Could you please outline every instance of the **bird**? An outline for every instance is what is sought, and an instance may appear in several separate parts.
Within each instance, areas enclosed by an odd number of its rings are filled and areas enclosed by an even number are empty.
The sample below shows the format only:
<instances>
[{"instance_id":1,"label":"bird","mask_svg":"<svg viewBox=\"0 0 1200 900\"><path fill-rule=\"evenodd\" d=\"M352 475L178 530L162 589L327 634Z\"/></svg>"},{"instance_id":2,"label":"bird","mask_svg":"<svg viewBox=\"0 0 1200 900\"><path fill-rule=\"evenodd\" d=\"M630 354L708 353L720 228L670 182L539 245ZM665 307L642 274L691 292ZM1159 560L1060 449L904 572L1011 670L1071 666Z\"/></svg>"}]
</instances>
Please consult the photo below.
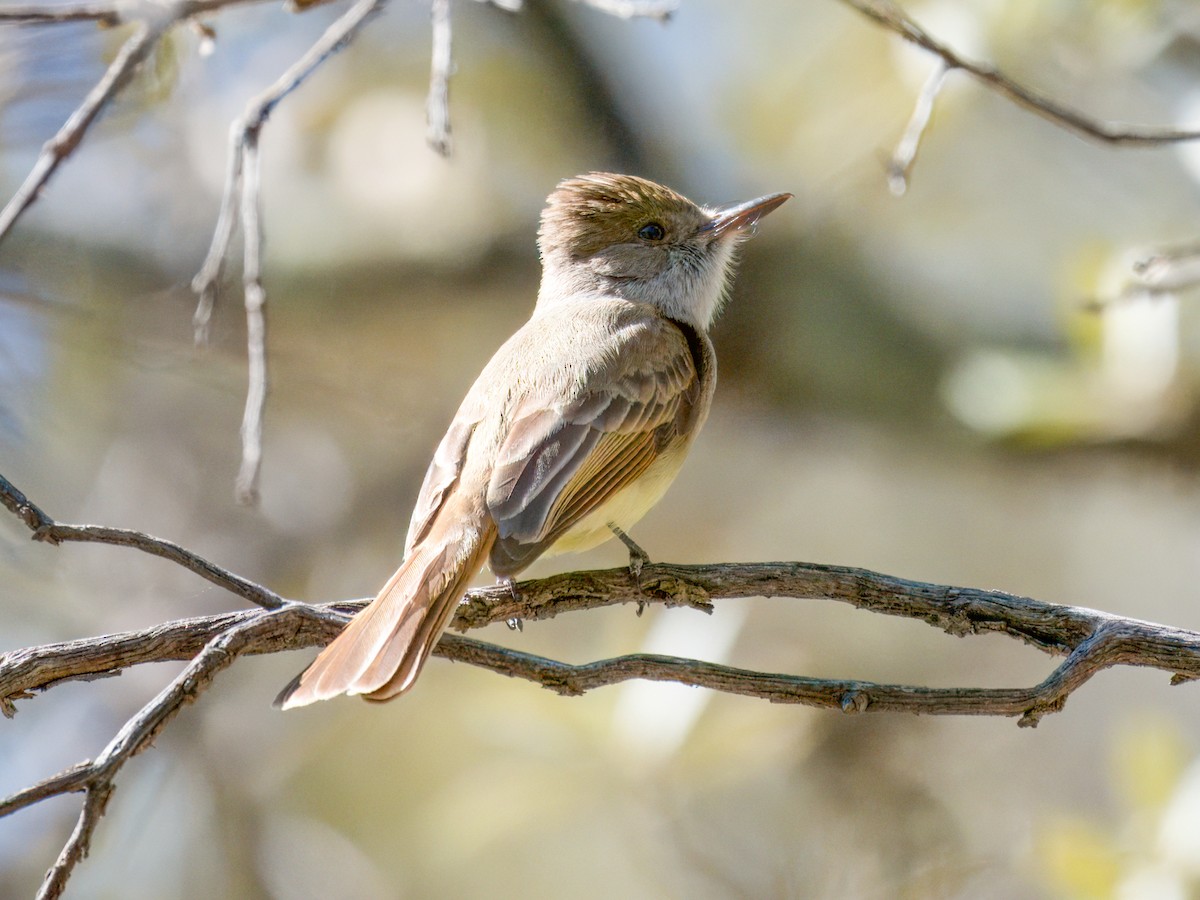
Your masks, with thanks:
<instances>
[{"instance_id":1,"label":"bird","mask_svg":"<svg viewBox=\"0 0 1200 900\"><path fill-rule=\"evenodd\" d=\"M632 175L594 172L561 181L548 197L537 232L543 275L532 316L497 350L467 394L433 456L412 514L403 562L377 595L279 696L275 704L287 710L345 694L385 701L409 691L471 582L487 562L495 575L507 583L539 557L587 549L623 533L657 503L674 479L708 415L716 383L716 355L708 334L729 293L738 245L755 231L758 222L793 195L777 192L743 203L712 208L698 205L666 186Z\"/></svg>"}]
</instances>

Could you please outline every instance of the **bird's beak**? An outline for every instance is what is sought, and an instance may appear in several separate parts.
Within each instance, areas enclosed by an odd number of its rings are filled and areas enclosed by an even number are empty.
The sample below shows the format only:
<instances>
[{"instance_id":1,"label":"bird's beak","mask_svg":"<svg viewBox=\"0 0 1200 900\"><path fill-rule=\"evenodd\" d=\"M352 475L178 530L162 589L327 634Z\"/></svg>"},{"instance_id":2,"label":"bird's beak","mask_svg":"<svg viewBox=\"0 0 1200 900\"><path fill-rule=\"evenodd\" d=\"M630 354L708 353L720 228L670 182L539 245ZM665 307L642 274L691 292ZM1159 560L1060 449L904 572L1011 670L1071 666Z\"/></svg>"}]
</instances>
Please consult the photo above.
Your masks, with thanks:
<instances>
[{"instance_id":1,"label":"bird's beak","mask_svg":"<svg viewBox=\"0 0 1200 900\"><path fill-rule=\"evenodd\" d=\"M718 208L713 213L709 221L700 226L699 233L716 238L731 232L747 232L762 218L780 206L794 195L790 193L775 193L739 204Z\"/></svg>"}]
</instances>

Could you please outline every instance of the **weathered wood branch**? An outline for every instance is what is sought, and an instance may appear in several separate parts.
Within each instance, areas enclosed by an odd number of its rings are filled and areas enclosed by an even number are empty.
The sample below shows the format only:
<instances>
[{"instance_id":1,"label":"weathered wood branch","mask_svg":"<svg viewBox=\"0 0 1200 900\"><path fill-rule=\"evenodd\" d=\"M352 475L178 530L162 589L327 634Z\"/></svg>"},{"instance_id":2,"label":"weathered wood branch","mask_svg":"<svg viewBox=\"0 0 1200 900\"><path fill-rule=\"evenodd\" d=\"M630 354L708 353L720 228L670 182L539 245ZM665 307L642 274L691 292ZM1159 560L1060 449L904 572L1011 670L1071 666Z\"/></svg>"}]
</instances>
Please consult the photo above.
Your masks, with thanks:
<instances>
[{"instance_id":1,"label":"weathered wood branch","mask_svg":"<svg viewBox=\"0 0 1200 900\"><path fill-rule=\"evenodd\" d=\"M622 603L658 603L709 611L713 600L759 596L837 600L873 612L918 619L958 636L999 632L1066 659L1040 684L1025 688L932 688L761 672L683 658L638 653L576 666L452 634L443 635L435 654L537 684L567 696L634 679L674 682L745 696L856 713L872 711L1019 717L1020 725L1035 725L1043 715L1061 710L1068 696L1099 671L1115 665L1148 666L1173 673L1172 684L1200 677L1200 633L1080 608L1047 603L1000 592L917 582L854 568L801 563L760 563L687 566L661 564L645 566L636 582L627 569L569 573L519 584L515 595L506 586L470 591L452 624L460 631L514 618L539 619ZM0 817L51 797L81 791L85 796L77 823L40 890L39 897L59 897L76 864L85 856L120 769L239 656L318 646L330 641L364 600L314 606L296 603L172 621L146 629L11 651L0 656L0 708L11 717L17 702L64 681L109 675L145 662L188 660L186 668L119 731L100 755L0 800ZM35 533L48 517L0 478L0 497ZM154 552L155 540L143 535L120 545ZM166 557L202 575L190 562L192 557ZM233 589L238 577L227 572L223 580ZM90 526L70 526L88 535Z\"/></svg>"},{"instance_id":2,"label":"weathered wood branch","mask_svg":"<svg viewBox=\"0 0 1200 900\"><path fill-rule=\"evenodd\" d=\"M691 565L652 564L644 567L636 581L627 569L569 573L521 583L515 592L499 587L469 591L451 624L463 631L510 619L535 620L622 603L656 603L710 610L714 600L756 597L836 600L875 613L918 619L956 636L999 632L1066 660L1042 685L1011 690L914 688L798 678L662 657L633 656L577 667L450 637L439 645L438 654L532 680L569 694L636 677L669 680L773 700L852 709L886 709L945 714L1021 715L1023 724L1033 724L1042 713L1060 708L1065 697L1098 670L1116 665L1147 666L1173 673L1175 683L1200 677L1200 633L1082 608L1053 604L996 591L919 582L856 568L797 562ZM57 523L0 475L0 502L30 529L35 539L93 541L126 546L168 559L264 608L174 621L143 630L17 650L0 655L0 711L12 716L16 701L65 680L103 676L146 662L189 659L223 634L255 625L251 636L239 643L239 653L266 653L326 644L364 600L346 601L318 606L291 602L177 545L134 531Z\"/></svg>"},{"instance_id":3,"label":"weathered wood branch","mask_svg":"<svg viewBox=\"0 0 1200 900\"><path fill-rule=\"evenodd\" d=\"M504 586L472 590L463 601L451 627L464 631L511 619L537 620L606 606L646 602L708 610L712 601L758 597L835 600L872 612L924 621L955 636L999 632L1066 659L1042 684L1028 688L1000 689L960 688L944 689L882 685L856 680L826 680L735 669L691 660L639 655L574 666L448 635L438 647L438 655L534 681L562 693L574 694L637 677L673 681L772 700L838 708L851 712L884 710L939 714L1023 716L1025 725L1060 707L1063 700L1096 672L1115 665L1147 666L1172 673L1174 683L1200 678L1200 633L1076 607L1052 604L1000 592L917 582L854 568L795 562L699 565L652 564L642 571L640 592L625 568L570 573L519 583L515 597ZM187 660L224 632L266 620L238 652L260 654L319 646L329 641L365 600L351 600L315 606L293 602L275 611L249 610L176 620L140 630L15 650L0 656L0 704L11 715L15 702L67 680L100 677L140 663Z\"/></svg>"},{"instance_id":4,"label":"weathered wood branch","mask_svg":"<svg viewBox=\"0 0 1200 900\"><path fill-rule=\"evenodd\" d=\"M205 644L186 667L160 693L125 724L95 759L78 764L65 772L0 802L0 815L7 814L49 796L82 791L86 795L76 825L54 864L47 872L37 896L49 899L61 896L75 867L88 853L92 837L114 788L116 776L125 763L146 748L174 717L205 690L218 673L232 663L261 632L270 630L274 625L273 618L284 614L284 610L264 611L252 618L229 627ZM288 609L289 618L297 614Z\"/></svg>"},{"instance_id":5,"label":"weathered wood branch","mask_svg":"<svg viewBox=\"0 0 1200 900\"><path fill-rule=\"evenodd\" d=\"M131 547L176 563L199 575L212 583L264 608L277 608L284 604L283 598L270 590L214 564L180 545L136 531L102 526L57 523L0 474L0 503L21 520L33 533L33 539L53 544L65 542L89 542Z\"/></svg>"}]
</instances>

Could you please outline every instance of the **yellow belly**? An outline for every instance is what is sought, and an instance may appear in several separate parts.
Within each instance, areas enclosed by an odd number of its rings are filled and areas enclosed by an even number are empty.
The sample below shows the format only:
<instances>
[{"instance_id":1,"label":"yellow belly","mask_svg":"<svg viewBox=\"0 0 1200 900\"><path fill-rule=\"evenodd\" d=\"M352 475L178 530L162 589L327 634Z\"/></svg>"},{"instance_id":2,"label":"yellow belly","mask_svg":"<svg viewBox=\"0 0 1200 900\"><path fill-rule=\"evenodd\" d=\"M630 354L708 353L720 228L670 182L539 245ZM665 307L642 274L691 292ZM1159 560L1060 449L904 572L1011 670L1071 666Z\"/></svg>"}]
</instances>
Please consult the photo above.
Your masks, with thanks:
<instances>
[{"instance_id":1,"label":"yellow belly","mask_svg":"<svg viewBox=\"0 0 1200 900\"><path fill-rule=\"evenodd\" d=\"M679 472L688 449L688 441L675 450L664 453L640 477L581 520L554 543L543 555L547 556L590 549L615 536L608 524L614 523L623 530L628 530L638 521L659 501Z\"/></svg>"}]
</instances>

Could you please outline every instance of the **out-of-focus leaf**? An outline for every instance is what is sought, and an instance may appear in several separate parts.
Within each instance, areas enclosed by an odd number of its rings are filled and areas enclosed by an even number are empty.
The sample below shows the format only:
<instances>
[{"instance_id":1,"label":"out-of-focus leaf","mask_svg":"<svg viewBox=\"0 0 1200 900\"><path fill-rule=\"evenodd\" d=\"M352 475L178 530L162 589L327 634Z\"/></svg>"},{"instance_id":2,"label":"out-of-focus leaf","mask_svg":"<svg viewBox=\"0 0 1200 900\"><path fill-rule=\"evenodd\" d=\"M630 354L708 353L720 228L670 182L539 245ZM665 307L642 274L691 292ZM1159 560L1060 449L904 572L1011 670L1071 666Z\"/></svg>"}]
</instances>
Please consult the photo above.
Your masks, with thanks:
<instances>
[{"instance_id":1,"label":"out-of-focus leaf","mask_svg":"<svg viewBox=\"0 0 1200 900\"><path fill-rule=\"evenodd\" d=\"M1116 735L1111 760L1114 784L1128 804L1135 810L1157 811L1163 807L1173 794L1192 755L1177 725L1170 720L1154 718L1131 721Z\"/></svg>"},{"instance_id":2,"label":"out-of-focus leaf","mask_svg":"<svg viewBox=\"0 0 1200 900\"><path fill-rule=\"evenodd\" d=\"M1080 900L1106 900L1115 896L1115 890L1120 874L1120 852L1111 839L1091 822L1075 818L1062 818L1049 826L1041 833L1036 852L1038 859L1055 896Z\"/></svg>"}]
</instances>

